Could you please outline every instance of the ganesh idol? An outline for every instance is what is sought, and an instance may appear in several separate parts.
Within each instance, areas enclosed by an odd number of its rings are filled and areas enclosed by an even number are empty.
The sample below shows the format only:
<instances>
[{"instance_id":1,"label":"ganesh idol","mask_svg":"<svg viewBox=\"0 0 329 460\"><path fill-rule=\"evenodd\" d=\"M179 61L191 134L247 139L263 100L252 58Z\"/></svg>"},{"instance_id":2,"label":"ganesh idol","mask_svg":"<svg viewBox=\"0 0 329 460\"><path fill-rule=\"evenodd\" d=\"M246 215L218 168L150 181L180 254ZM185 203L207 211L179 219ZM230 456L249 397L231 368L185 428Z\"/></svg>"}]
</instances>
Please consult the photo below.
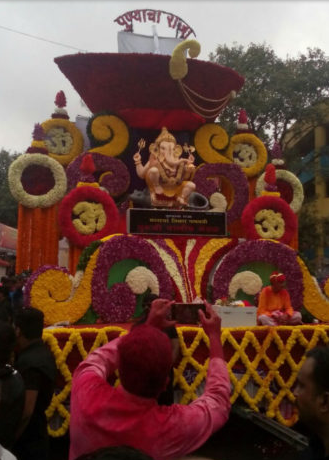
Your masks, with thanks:
<instances>
[{"instance_id":1,"label":"ganesh idol","mask_svg":"<svg viewBox=\"0 0 329 460\"><path fill-rule=\"evenodd\" d=\"M151 202L152 206L174 207L182 207L187 206L189 197L195 189L195 185L191 180L195 171L194 158L190 147L185 147L189 153L188 158L181 158L183 148L177 144L175 137L164 127L155 141L149 147L150 154L149 159L145 165L142 164L140 152L145 146L145 142L142 138L138 144L139 150L133 157L135 163L137 175L141 178L145 180L150 192Z\"/></svg>"}]
</instances>

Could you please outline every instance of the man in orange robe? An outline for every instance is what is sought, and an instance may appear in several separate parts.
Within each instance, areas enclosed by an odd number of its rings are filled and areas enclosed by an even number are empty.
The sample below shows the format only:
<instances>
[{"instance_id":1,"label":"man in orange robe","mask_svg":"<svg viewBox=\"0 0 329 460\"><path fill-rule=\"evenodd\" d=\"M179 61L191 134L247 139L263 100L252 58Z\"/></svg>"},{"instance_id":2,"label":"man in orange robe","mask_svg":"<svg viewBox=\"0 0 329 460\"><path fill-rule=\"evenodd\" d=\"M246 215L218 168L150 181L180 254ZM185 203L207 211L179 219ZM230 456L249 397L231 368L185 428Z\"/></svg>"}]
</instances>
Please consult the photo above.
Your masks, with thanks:
<instances>
[{"instance_id":1,"label":"man in orange robe","mask_svg":"<svg viewBox=\"0 0 329 460\"><path fill-rule=\"evenodd\" d=\"M257 314L258 323L261 325L268 325L272 326L279 325L292 325L301 324L301 313L294 310L291 304L289 292L284 288L286 279L284 274L276 272L273 272L270 278L271 285L265 287L261 290L259 298Z\"/></svg>"}]
</instances>

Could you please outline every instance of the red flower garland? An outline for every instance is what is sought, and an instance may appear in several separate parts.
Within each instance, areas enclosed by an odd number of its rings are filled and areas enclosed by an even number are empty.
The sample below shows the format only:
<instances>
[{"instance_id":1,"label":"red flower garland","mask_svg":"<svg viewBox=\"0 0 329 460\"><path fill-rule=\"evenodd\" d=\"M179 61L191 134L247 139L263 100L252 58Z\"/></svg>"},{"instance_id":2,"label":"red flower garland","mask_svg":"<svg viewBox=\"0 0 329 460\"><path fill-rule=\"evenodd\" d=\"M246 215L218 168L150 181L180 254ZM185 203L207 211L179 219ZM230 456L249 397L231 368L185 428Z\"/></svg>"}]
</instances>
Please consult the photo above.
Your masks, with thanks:
<instances>
[{"instance_id":1,"label":"red flower garland","mask_svg":"<svg viewBox=\"0 0 329 460\"><path fill-rule=\"evenodd\" d=\"M94 241L102 238L117 231L119 216L118 210L112 198L105 191L89 186L82 186L71 191L62 201L59 208L59 222L63 235L68 238L69 241L79 247L84 248ZM83 201L102 203L106 216L106 223L102 229L92 234L86 235L79 233L73 224L72 219L73 209L76 204Z\"/></svg>"},{"instance_id":2,"label":"red flower garland","mask_svg":"<svg viewBox=\"0 0 329 460\"><path fill-rule=\"evenodd\" d=\"M286 202L285 200L275 196L261 196L251 201L245 208L242 214L241 220L242 224L245 229L247 238L250 239L260 239L262 238L258 233L255 226L255 217L257 213L263 209L272 209L273 211L281 213L285 223L285 230L283 236L278 241L286 244L290 243L297 229L297 217Z\"/></svg>"}]
</instances>

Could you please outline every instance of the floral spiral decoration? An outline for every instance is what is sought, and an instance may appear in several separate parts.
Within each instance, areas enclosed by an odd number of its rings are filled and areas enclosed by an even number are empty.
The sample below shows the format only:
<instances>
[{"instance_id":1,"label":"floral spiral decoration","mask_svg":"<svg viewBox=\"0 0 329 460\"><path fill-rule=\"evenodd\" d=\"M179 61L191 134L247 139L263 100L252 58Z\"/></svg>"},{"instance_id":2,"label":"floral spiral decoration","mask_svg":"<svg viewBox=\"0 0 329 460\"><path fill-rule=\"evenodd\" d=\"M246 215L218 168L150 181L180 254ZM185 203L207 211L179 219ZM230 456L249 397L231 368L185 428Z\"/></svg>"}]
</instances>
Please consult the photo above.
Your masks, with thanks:
<instances>
[{"instance_id":1,"label":"floral spiral decoration","mask_svg":"<svg viewBox=\"0 0 329 460\"><path fill-rule=\"evenodd\" d=\"M96 169L93 174L95 181L99 183L99 185L105 188L113 198L123 195L128 190L130 183L130 174L128 169L124 163L119 159L110 157L94 152L91 154ZM68 190L72 190L83 178L83 172L79 169L85 155L90 154L89 152L85 152L70 163L67 168L66 172L68 183Z\"/></svg>"},{"instance_id":2,"label":"floral spiral decoration","mask_svg":"<svg viewBox=\"0 0 329 460\"><path fill-rule=\"evenodd\" d=\"M297 218L287 203L281 198L274 196L261 196L251 201L245 208L242 214L241 221L245 229L247 238L250 239L258 239L262 238L269 239L275 239L285 244L289 244L297 231Z\"/></svg>"},{"instance_id":3,"label":"floral spiral decoration","mask_svg":"<svg viewBox=\"0 0 329 460\"><path fill-rule=\"evenodd\" d=\"M298 178L292 172L282 169L277 169L276 172L277 185L279 186L281 180L286 183L289 184L293 192L292 201L288 203L294 213L298 213L301 208L304 198L304 193L302 184ZM263 190L265 190L265 172L257 180L256 187L255 191L257 196L260 196Z\"/></svg>"},{"instance_id":4,"label":"floral spiral decoration","mask_svg":"<svg viewBox=\"0 0 329 460\"><path fill-rule=\"evenodd\" d=\"M45 324L50 325L63 321L76 322L86 313L91 303L91 279L95 267L99 249L97 249L91 257L84 273L78 285L74 284L72 278L65 268L48 265L43 266L36 270L28 280L26 286L24 296L25 304L43 311Z\"/></svg>"},{"instance_id":5,"label":"floral spiral decoration","mask_svg":"<svg viewBox=\"0 0 329 460\"><path fill-rule=\"evenodd\" d=\"M81 153L83 149L83 136L75 124L66 119L60 118L53 118L48 120L47 120L41 124L46 136L44 142L49 152L49 156L56 160L64 166L68 165L71 161Z\"/></svg>"},{"instance_id":6,"label":"floral spiral decoration","mask_svg":"<svg viewBox=\"0 0 329 460\"><path fill-rule=\"evenodd\" d=\"M295 251L286 245L272 241L261 240L255 241L248 241L241 243L234 248L224 257L214 273L213 286L213 300L228 297L230 284L234 276L243 265L253 262L262 261L274 265L278 270L286 275L286 284L291 298L291 302L295 309L300 310L303 304L303 282L302 271L297 261Z\"/></svg>"},{"instance_id":7,"label":"floral spiral decoration","mask_svg":"<svg viewBox=\"0 0 329 460\"><path fill-rule=\"evenodd\" d=\"M229 181L234 191L234 196L233 203L229 203L227 213L227 222L230 223L239 218L248 202L249 191L246 177L238 166L234 164L228 164L218 163L216 164L202 164L195 173L193 181L196 185L196 191L204 195L208 198L216 192L218 192L218 186L213 179L217 177L224 177Z\"/></svg>"},{"instance_id":8,"label":"floral spiral decoration","mask_svg":"<svg viewBox=\"0 0 329 460\"><path fill-rule=\"evenodd\" d=\"M31 154L25 154L19 157L10 165L8 175L9 188L15 199L24 206L31 208L44 208L49 207L59 202L66 193L67 183L65 172L62 166L55 160L44 154L35 153Z\"/></svg>"},{"instance_id":9,"label":"floral spiral decoration","mask_svg":"<svg viewBox=\"0 0 329 460\"><path fill-rule=\"evenodd\" d=\"M224 156L224 151L228 144L229 140L227 132L217 123L206 123L196 130L194 137L194 145L199 156L207 163L232 163L232 160L226 156Z\"/></svg>"},{"instance_id":10,"label":"floral spiral decoration","mask_svg":"<svg viewBox=\"0 0 329 460\"><path fill-rule=\"evenodd\" d=\"M267 150L263 143L254 134L248 133L240 133L242 134L237 134L231 137L229 145L225 155L232 161L242 168L247 177L252 177L258 175L265 166L267 161Z\"/></svg>"},{"instance_id":11,"label":"floral spiral decoration","mask_svg":"<svg viewBox=\"0 0 329 460\"><path fill-rule=\"evenodd\" d=\"M93 147L89 152L96 152L111 157L118 156L126 150L128 146L130 137L128 128L124 120L116 115L106 111L94 115L89 121L87 127L87 132Z\"/></svg>"},{"instance_id":12,"label":"floral spiral decoration","mask_svg":"<svg viewBox=\"0 0 329 460\"><path fill-rule=\"evenodd\" d=\"M95 268L92 281L92 304L94 309L105 322L126 322L134 313L136 306L136 295L133 291L136 281L132 282L128 272L124 278L130 283L124 282L114 283L109 287L108 282L110 269L117 264L127 259L132 260L139 261L140 265L144 266L156 276L157 280L160 297L171 299L173 295L172 283L164 263L156 250L147 241L135 236L116 235L107 241L101 246L96 268ZM145 278L145 269L141 275ZM154 278L152 278L153 285L156 286Z\"/></svg>"},{"instance_id":13,"label":"floral spiral decoration","mask_svg":"<svg viewBox=\"0 0 329 460\"><path fill-rule=\"evenodd\" d=\"M117 208L113 200L107 192L91 186L81 186L71 191L62 201L59 208L59 222L63 235L67 237L69 241L79 247L86 247L92 242L116 232L119 220L119 216Z\"/></svg>"},{"instance_id":14,"label":"floral spiral decoration","mask_svg":"<svg viewBox=\"0 0 329 460\"><path fill-rule=\"evenodd\" d=\"M195 40L186 40L176 46L174 50L171 58L169 64L169 73L172 79L177 80L181 80L187 75L188 71L188 67L186 59L185 52L188 48L189 56L192 58L196 57L199 55L201 48L200 44Z\"/></svg>"},{"instance_id":15,"label":"floral spiral decoration","mask_svg":"<svg viewBox=\"0 0 329 460\"><path fill-rule=\"evenodd\" d=\"M249 270L245 270L245 271L235 274L232 278L229 285L229 297L234 299L239 289L241 289L247 294L252 295L256 295L261 290L262 286L262 280L259 275Z\"/></svg>"}]
</instances>

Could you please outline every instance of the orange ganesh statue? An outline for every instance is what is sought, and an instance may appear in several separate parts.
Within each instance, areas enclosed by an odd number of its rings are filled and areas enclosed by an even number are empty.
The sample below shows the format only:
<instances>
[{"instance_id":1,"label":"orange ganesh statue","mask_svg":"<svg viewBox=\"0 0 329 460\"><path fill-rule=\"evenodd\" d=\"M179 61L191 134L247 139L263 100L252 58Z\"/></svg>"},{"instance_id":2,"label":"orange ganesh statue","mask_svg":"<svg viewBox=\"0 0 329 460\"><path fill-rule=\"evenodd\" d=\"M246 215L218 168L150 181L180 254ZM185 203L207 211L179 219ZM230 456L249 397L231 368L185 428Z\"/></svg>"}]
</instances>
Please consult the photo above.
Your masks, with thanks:
<instances>
[{"instance_id":1,"label":"orange ganesh statue","mask_svg":"<svg viewBox=\"0 0 329 460\"><path fill-rule=\"evenodd\" d=\"M151 203L154 206L173 207L171 208L187 206L189 197L195 189L195 185L191 180L195 171L194 158L191 152L194 148L190 147L184 148L189 154L188 158L181 158L183 149L177 143L175 138L164 126L156 141L149 146L150 157L145 165L142 164L140 152L145 146L145 142L142 138L138 144L139 150L133 157L136 167L137 176L145 180L150 191Z\"/></svg>"}]
</instances>

